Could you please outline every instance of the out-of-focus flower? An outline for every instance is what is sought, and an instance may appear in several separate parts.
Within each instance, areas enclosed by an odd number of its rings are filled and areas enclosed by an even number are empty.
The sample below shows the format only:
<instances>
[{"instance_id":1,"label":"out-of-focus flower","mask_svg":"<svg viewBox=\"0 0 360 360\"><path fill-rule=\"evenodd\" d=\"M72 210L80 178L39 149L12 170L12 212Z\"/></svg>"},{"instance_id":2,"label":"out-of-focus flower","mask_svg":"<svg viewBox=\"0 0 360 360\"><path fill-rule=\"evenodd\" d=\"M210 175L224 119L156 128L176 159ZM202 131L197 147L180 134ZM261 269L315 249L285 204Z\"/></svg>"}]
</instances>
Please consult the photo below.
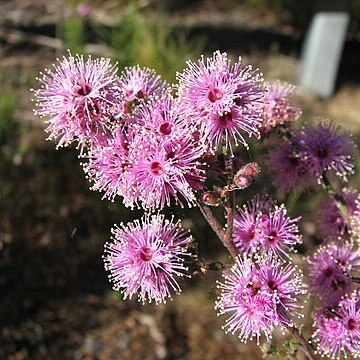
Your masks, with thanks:
<instances>
[{"instance_id":1,"label":"out-of-focus flower","mask_svg":"<svg viewBox=\"0 0 360 360\"><path fill-rule=\"evenodd\" d=\"M342 297L353 289L353 283L351 277L358 273L360 266L360 253L351 242L337 242L337 243L321 246L308 261L308 272L310 289L314 295L328 304L332 305L338 302Z\"/></svg>"},{"instance_id":2,"label":"out-of-focus flower","mask_svg":"<svg viewBox=\"0 0 360 360\"><path fill-rule=\"evenodd\" d=\"M69 53L68 57L64 56L62 60L58 60L58 65L53 64L53 69L46 69L38 79L42 84L39 90L32 90L35 95L37 108L34 113L42 117L50 117L47 121L49 125L46 130L49 134L49 138L58 140L57 147L65 146L74 141L78 141L81 147L90 147L94 144L106 142L106 138L113 126L113 105L121 99L121 94L115 83L117 79L116 74L117 69L110 64L110 59L93 59L89 56L86 61L79 55L73 56Z\"/></svg>"},{"instance_id":3,"label":"out-of-focus flower","mask_svg":"<svg viewBox=\"0 0 360 360\"><path fill-rule=\"evenodd\" d=\"M267 166L268 166L274 181L275 186L280 188L287 192L297 188L305 187L313 183L307 169L308 167L306 162L300 153L298 148L291 142L286 140L281 141L277 146L270 150L267 159Z\"/></svg>"},{"instance_id":4,"label":"out-of-focus flower","mask_svg":"<svg viewBox=\"0 0 360 360\"><path fill-rule=\"evenodd\" d=\"M91 14L92 10L91 6L87 5L88 4L79 3L77 7L77 12L80 16L85 17L89 16Z\"/></svg>"},{"instance_id":5,"label":"out-of-focus flower","mask_svg":"<svg viewBox=\"0 0 360 360\"><path fill-rule=\"evenodd\" d=\"M338 204L332 197L328 197L318 208L318 224L321 236L326 240L334 240L340 237L343 238L348 238L352 233L356 232L356 228L355 224L360 211L360 197L359 193L356 189L348 188L344 188L342 193L345 204ZM354 224L355 229L352 229Z\"/></svg>"},{"instance_id":6,"label":"out-of-focus flower","mask_svg":"<svg viewBox=\"0 0 360 360\"><path fill-rule=\"evenodd\" d=\"M338 132L339 128L329 122L320 122L319 124L306 127L300 133L297 139L300 149L300 155L306 162L309 172L321 180L324 171L332 170L340 177L344 180L346 180L348 175L352 174L354 171L354 165L351 157L352 157L353 144L348 133L346 133L339 135Z\"/></svg>"},{"instance_id":7,"label":"out-of-focus flower","mask_svg":"<svg viewBox=\"0 0 360 360\"><path fill-rule=\"evenodd\" d=\"M114 283L113 290L120 290L125 299L132 298L135 294L141 302L152 301L159 303L165 302L173 292L181 292L177 279L185 275L188 270L183 261L192 255L188 252L188 246L192 238L181 229L179 222L175 223L173 219L167 220L161 215L145 215L142 219L126 225L121 224L112 228L113 241L105 244L105 253L104 257L105 269L110 272L109 279Z\"/></svg>"},{"instance_id":8,"label":"out-of-focus flower","mask_svg":"<svg viewBox=\"0 0 360 360\"><path fill-rule=\"evenodd\" d=\"M264 334L267 339L271 339L273 329L277 326L292 326L291 316L297 314L301 307L300 302L300 296L306 293L306 290L302 280L302 276L293 265L282 266L282 262L270 257L257 258L256 262L245 255L244 257L238 257L230 273L224 273L225 282L218 285L222 292L218 299L216 307L221 315L226 314L230 315L226 322L225 328L227 332L237 333L241 341L245 342L249 339L256 338L259 343L260 334Z\"/></svg>"},{"instance_id":9,"label":"out-of-focus flower","mask_svg":"<svg viewBox=\"0 0 360 360\"><path fill-rule=\"evenodd\" d=\"M291 105L291 98L294 96L295 86L277 81L272 84L268 84L265 86L266 90L266 94L264 103L262 106L264 120L263 125L260 131L264 134L268 133L277 126L294 121L301 115L301 110Z\"/></svg>"},{"instance_id":10,"label":"out-of-focus flower","mask_svg":"<svg viewBox=\"0 0 360 360\"><path fill-rule=\"evenodd\" d=\"M263 101L264 91L261 85L262 77L249 66L243 67L240 60L232 65L226 54L216 51L211 58L201 58L197 63L188 61L188 68L177 75L179 81L178 94L178 104L181 111L189 122L197 124L208 140L211 146L216 147L224 140L227 147L231 148L231 143L247 145L243 134L259 137L259 128L262 123L261 110L259 106Z\"/></svg>"}]
</instances>

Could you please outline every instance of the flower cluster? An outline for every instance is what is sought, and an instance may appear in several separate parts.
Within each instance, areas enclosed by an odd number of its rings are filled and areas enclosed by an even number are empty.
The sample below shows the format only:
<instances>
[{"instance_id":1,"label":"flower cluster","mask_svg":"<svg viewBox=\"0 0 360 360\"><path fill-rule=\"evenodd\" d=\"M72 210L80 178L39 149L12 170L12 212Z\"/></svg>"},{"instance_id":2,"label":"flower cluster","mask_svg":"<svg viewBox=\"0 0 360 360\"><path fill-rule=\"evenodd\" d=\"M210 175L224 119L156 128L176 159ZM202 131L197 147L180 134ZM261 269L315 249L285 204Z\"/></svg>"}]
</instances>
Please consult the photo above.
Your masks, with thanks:
<instances>
[{"instance_id":1,"label":"flower cluster","mask_svg":"<svg viewBox=\"0 0 360 360\"><path fill-rule=\"evenodd\" d=\"M105 252L104 261L106 270L110 271L109 279L114 283L114 290L121 290L125 299L137 295L140 302L153 301L157 303L165 302L167 298L171 297L171 293L181 291L177 278L184 276L188 270L184 263L185 259L192 256L188 249L192 238L182 231L179 222L175 223L173 219L167 220L161 215L145 215L140 221L136 220L126 225L121 224L112 228L113 242L105 243Z\"/></svg>"},{"instance_id":2,"label":"flower cluster","mask_svg":"<svg viewBox=\"0 0 360 360\"><path fill-rule=\"evenodd\" d=\"M333 304L339 301L342 297L353 289L352 277L356 275L360 269L360 252L356 248L352 242L343 242L341 243L333 243L325 246L321 246L308 261L308 273L310 281L310 288L316 297L329 304Z\"/></svg>"},{"instance_id":3,"label":"flower cluster","mask_svg":"<svg viewBox=\"0 0 360 360\"><path fill-rule=\"evenodd\" d=\"M53 69L46 69L38 79L42 84L41 88L33 91L37 100L35 113L42 117L50 117L47 121L49 125L46 130L49 134L49 138L58 140L57 147L65 146L77 140L81 148L90 147L94 144L103 143L105 137L111 130L114 111L118 102L122 97L122 93L117 84L116 67L112 66L109 59L104 58L92 60L90 56L85 62L83 56L72 56L70 53L68 57L63 57Z\"/></svg>"},{"instance_id":4,"label":"flower cluster","mask_svg":"<svg viewBox=\"0 0 360 360\"><path fill-rule=\"evenodd\" d=\"M348 133L338 134L339 128L328 122L319 122L317 125L309 126L303 129L299 133L289 134L290 139L284 140L276 147L269 152L267 164L274 177L275 184L287 191L289 191L297 187L302 187L314 184L314 178L321 182L325 172L332 170L346 182L347 176L354 172L354 165L351 157L352 155L353 144Z\"/></svg>"},{"instance_id":5,"label":"flower cluster","mask_svg":"<svg viewBox=\"0 0 360 360\"><path fill-rule=\"evenodd\" d=\"M271 338L273 329L277 326L294 326L289 316L294 315L301 316L298 311L302 308L300 296L306 293L301 272L293 265L289 264L285 265L274 257L261 257L254 260L246 256L239 256L231 269L231 273L224 273L225 282L218 285L222 292L217 302L216 307L221 315L226 314L230 315L226 322L225 329L233 334L237 333L240 339L244 342L255 337L259 343L260 335L264 334L267 339Z\"/></svg>"},{"instance_id":6,"label":"flower cluster","mask_svg":"<svg viewBox=\"0 0 360 360\"><path fill-rule=\"evenodd\" d=\"M278 206L268 198L255 197L252 201L240 208L237 213L234 220L234 242L240 251L252 254L261 251L277 255L281 257L288 256L288 252L293 250L295 245L302 243L297 224L300 219L299 217L292 219L287 216L287 211L284 205Z\"/></svg>"},{"instance_id":7,"label":"flower cluster","mask_svg":"<svg viewBox=\"0 0 360 360\"><path fill-rule=\"evenodd\" d=\"M339 238L349 238L356 231L352 230L354 224L360 222L360 196L358 190L351 188L346 188L342 190L342 197L344 200L344 204L338 203L333 197L329 197L320 204L318 214L318 224L320 233L325 240L335 240Z\"/></svg>"},{"instance_id":8,"label":"flower cluster","mask_svg":"<svg viewBox=\"0 0 360 360\"><path fill-rule=\"evenodd\" d=\"M155 208L162 209L165 205L169 205L172 197L177 203L181 203L183 198L187 204L192 205L195 201L195 195L194 190L202 187L204 179L201 157L207 149L200 139L197 139L193 130L187 124L182 122L174 106L174 100L168 94L161 97L154 97L144 106L138 106L126 127L120 127L106 146L91 151L89 155L89 162L84 164L84 169L90 180L94 182L93 190L105 190L105 196L112 199L117 195L123 196L125 205L130 206L141 203L144 208Z\"/></svg>"},{"instance_id":9,"label":"flower cluster","mask_svg":"<svg viewBox=\"0 0 360 360\"><path fill-rule=\"evenodd\" d=\"M247 145L242 133L247 133L249 137L254 136L259 138L259 130L262 125L262 113L261 106L264 102L265 91L262 85L262 76L251 68L251 66L243 67L241 61L232 64L225 53L216 51L211 58L202 58L197 62L188 61L188 68L177 75L179 81L178 92L180 111L189 122L198 126L205 135L211 145L216 148L224 139L226 147L230 147L233 140L237 146L238 142Z\"/></svg>"},{"instance_id":10,"label":"flower cluster","mask_svg":"<svg viewBox=\"0 0 360 360\"><path fill-rule=\"evenodd\" d=\"M317 329L313 336L313 339L317 346L319 353L327 356L333 359L337 359L343 354L345 358L350 352L354 358L360 357L360 303L359 299L360 293L356 291L339 302L337 306L330 308L324 308L317 311L315 318L315 326Z\"/></svg>"},{"instance_id":11,"label":"flower cluster","mask_svg":"<svg viewBox=\"0 0 360 360\"><path fill-rule=\"evenodd\" d=\"M260 132L264 135L270 133L275 127L289 123L290 123L298 119L301 114L301 110L291 104L291 98L293 97L295 90L295 86L288 84L283 84L278 81L274 83L266 85L266 94L264 104L262 105L264 121Z\"/></svg>"},{"instance_id":12,"label":"flower cluster","mask_svg":"<svg viewBox=\"0 0 360 360\"><path fill-rule=\"evenodd\" d=\"M319 209L318 224L324 244L307 260L310 292L317 297L319 308L316 312L313 338L319 353L334 357L344 355L360 356L360 311L359 288L360 252L356 241L360 232L360 197L356 189L344 189L340 194L331 188L327 175L330 170L343 180L354 171L352 156L353 143L348 133L340 134L338 128L331 123L323 121L296 131L292 129L292 123L302 112L290 103L295 88L287 84L264 84L262 74L241 62L232 62L225 53L216 51L210 58L201 57L197 62L188 61L187 68L177 74L178 84L169 85L152 70L138 66L127 68L118 77L116 67L111 65L109 59L88 59L70 54L40 76L40 89L33 90L36 100L36 115L47 118L49 138L57 140L57 148L77 142L80 149L83 169L94 190L102 192L104 197L113 201L120 196L127 207L141 207L148 212L139 220L112 228L112 240L105 244L104 264L115 290L120 290L125 299L137 296L139 301L161 303L180 291L179 278L189 275L185 260L194 260L189 248L191 237L181 229L180 223L154 212L172 204L192 206L199 204L203 214L235 259L235 263L218 286L221 292L216 304L219 314L229 315L224 328L244 341L264 335L269 340L275 327L293 327L293 316L301 317L300 312L306 290L301 273L291 261L290 254L302 240L298 226L300 217L290 218L284 205L278 205L268 196L258 196L235 211L235 193L250 187L260 172L260 165L235 156L235 146L242 144L248 150L247 137L270 136L276 128L283 139L269 152L266 163L273 176L275 186L288 192L299 187L312 187L321 182L331 195ZM227 215L227 227L223 226L208 206L222 206Z\"/></svg>"}]
</instances>

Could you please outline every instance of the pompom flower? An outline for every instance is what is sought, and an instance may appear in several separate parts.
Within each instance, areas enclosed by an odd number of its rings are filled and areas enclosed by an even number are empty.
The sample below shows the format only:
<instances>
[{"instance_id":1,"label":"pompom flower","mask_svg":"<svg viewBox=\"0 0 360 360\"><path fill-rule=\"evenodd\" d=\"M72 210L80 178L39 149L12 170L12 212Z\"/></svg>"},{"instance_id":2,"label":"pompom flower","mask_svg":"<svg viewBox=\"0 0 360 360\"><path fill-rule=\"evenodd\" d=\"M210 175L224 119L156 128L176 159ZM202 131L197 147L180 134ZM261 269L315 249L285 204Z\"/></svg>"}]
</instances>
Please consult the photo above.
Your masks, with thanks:
<instances>
[{"instance_id":1,"label":"pompom flower","mask_svg":"<svg viewBox=\"0 0 360 360\"><path fill-rule=\"evenodd\" d=\"M216 51L211 59L202 57L197 63L187 61L188 68L177 75L179 81L178 94L178 105L187 120L192 123L196 123L204 134L211 146L216 147L224 140L227 147L231 148L231 142L247 144L242 134L259 137L259 128L262 123L261 110L259 106L263 101L264 91L261 85L262 80L261 75L252 70L251 66L243 67L240 60L232 65L226 54Z\"/></svg>"},{"instance_id":2,"label":"pompom flower","mask_svg":"<svg viewBox=\"0 0 360 360\"><path fill-rule=\"evenodd\" d=\"M356 229L352 230L352 226L356 223L358 215L360 211L360 196L357 190L349 188L344 188L342 193L345 204L339 204L332 197L328 197L318 208L318 225L321 236L326 240L334 240L340 237L344 238L348 238L352 233L356 233Z\"/></svg>"},{"instance_id":3,"label":"pompom flower","mask_svg":"<svg viewBox=\"0 0 360 360\"><path fill-rule=\"evenodd\" d=\"M307 163L301 155L299 149L294 144L287 140L283 140L275 147L269 151L266 163L271 173L275 186L280 188L287 192L297 188L305 187L311 184L311 180L308 171Z\"/></svg>"},{"instance_id":4,"label":"pompom flower","mask_svg":"<svg viewBox=\"0 0 360 360\"><path fill-rule=\"evenodd\" d=\"M293 250L295 245L302 243L297 224L300 218L291 219L287 215L287 211L284 205L278 206L268 199L262 199L256 198L239 210L235 216L234 221L234 235L233 240L236 246L243 252L251 253L259 252L263 252L275 254L281 257L288 256L288 252Z\"/></svg>"},{"instance_id":5,"label":"pompom flower","mask_svg":"<svg viewBox=\"0 0 360 360\"><path fill-rule=\"evenodd\" d=\"M301 115L301 110L291 105L291 99L294 94L295 86L285 83L283 84L278 81L274 83L266 85L266 94L264 104L262 106L264 121L261 131L263 133L267 133L277 126L294 121Z\"/></svg>"},{"instance_id":6,"label":"pompom flower","mask_svg":"<svg viewBox=\"0 0 360 360\"><path fill-rule=\"evenodd\" d=\"M149 134L139 133L132 143L130 159L132 165L126 169L125 178L126 183L131 187L136 189L136 195L135 202L140 202L144 208L156 208L161 209L166 205L170 205L171 197L181 206L184 200L191 207L195 202L195 194L191 183L196 180L200 182L204 181L203 171L199 160L204 151L203 147L194 144L191 134L181 140L164 143L155 137L150 138Z\"/></svg>"},{"instance_id":7,"label":"pompom flower","mask_svg":"<svg viewBox=\"0 0 360 360\"><path fill-rule=\"evenodd\" d=\"M332 308L327 308L319 310L316 314L314 327L315 326L316 330L313 336L314 343L316 344L318 353L325 355L333 359L340 359L342 354L346 358L350 355L354 358L360 358L360 315L359 292L355 291L349 296L341 300L339 304Z\"/></svg>"},{"instance_id":8,"label":"pompom flower","mask_svg":"<svg viewBox=\"0 0 360 360\"><path fill-rule=\"evenodd\" d=\"M112 200L118 195L123 196L123 201L126 206L142 205L145 209L154 208L162 209L165 205L169 205L172 199L182 206L184 202L190 206L195 205L195 190L201 189L205 180L203 164L201 158L207 148L205 144L194 136L194 129L182 121L174 106L174 100L168 95L163 95L148 101L146 105L139 105L132 116L129 124L119 127L109 140L107 145L95 148L88 154L89 162L83 166L89 179L94 182L92 189L104 192L104 196Z\"/></svg>"},{"instance_id":9,"label":"pompom flower","mask_svg":"<svg viewBox=\"0 0 360 360\"><path fill-rule=\"evenodd\" d=\"M132 201L136 189L130 187L126 182L124 175L127 168L131 165L129 161L129 145L132 141L132 133L129 128L126 132L126 129L118 128L108 139L107 145L93 147L87 155L89 162L81 164L88 179L94 183L90 190L104 192L103 198L114 200L115 196L119 195L125 197L125 202Z\"/></svg>"},{"instance_id":10,"label":"pompom flower","mask_svg":"<svg viewBox=\"0 0 360 360\"><path fill-rule=\"evenodd\" d=\"M151 97L160 95L167 90L166 83L162 80L160 76L156 74L154 70L147 68L142 68L138 66L126 67L120 76L118 84L124 94L124 113L128 114L132 112L135 106L143 102L147 102Z\"/></svg>"},{"instance_id":11,"label":"pompom flower","mask_svg":"<svg viewBox=\"0 0 360 360\"><path fill-rule=\"evenodd\" d=\"M113 285L114 290L120 290L123 295L124 299L131 298L136 294L140 302L152 302L161 303L171 296L172 292L181 292L177 279L185 275L188 269L184 264L184 259L192 256L188 251L188 246L192 238L181 229L179 222L174 223L174 219L167 220L161 215L156 215L145 215L142 219L126 225L121 224L112 229L113 241L105 244L105 253L104 257L105 269L110 272L109 278Z\"/></svg>"},{"instance_id":12,"label":"pompom flower","mask_svg":"<svg viewBox=\"0 0 360 360\"><path fill-rule=\"evenodd\" d=\"M134 202L141 203L144 208L155 208L162 209L165 205L169 205L172 198L181 205L185 201L190 207L196 202L194 189L200 188L205 179L203 165L200 159L207 149L202 140L197 138L194 133L194 128L181 122L181 117L174 105L174 101L168 96L156 97L145 107L140 107L134 114L132 127L136 134L129 145L129 160L131 164L125 171L124 180L130 188L136 189Z\"/></svg>"},{"instance_id":13,"label":"pompom flower","mask_svg":"<svg viewBox=\"0 0 360 360\"><path fill-rule=\"evenodd\" d=\"M117 79L116 74L117 69L110 64L110 59L93 59L89 56L87 60L77 54L74 58L69 52L68 58L64 56L62 60L58 60L58 65L53 65L53 69L46 69L39 80L42 84L39 90L31 90L35 93L37 109L34 114L44 117L50 117L47 121L49 125L46 130L49 134L49 139L57 139L57 147L65 146L74 141L78 141L81 147L88 147L95 143L106 142L106 136L113 125L113 107L121 98L121 92L115 84Z\"/></svg>"},{"instance_id":14,"label":"pompom flower","mask_svg":"<svg viewBox=\"0 0 360 360\"><path fill-rule=\"evenodd\" d=\"M308 272L310 288L313 294L330 305L338 302L342 297L353 289L353 283L351 278L359 271L360 263L360 253L351 242L336 243L320 247L308 261Z\"/></svg>"},{"instance_id":15,"label":"pompom flower","mask_svg":"<svg viewBox=\"0 0 360 360\"><path fill-rule=\"evenodd\" d=\"M298 142L300 149L300 156L303 157L307 164L309 172L320 179L324 171L332 170L340 177L346 181L348 175L352 174L354 171L354 165L352 159L351 159L353 147L352 141L347 133L342 134L338 134L339 128L329 122L320 122L319 124L307 127L302 130L298 137Z\"/></svg>"},{"instance_id":16,"label":"pompom flower","mask_svg":"<svg viewBox=\"0 0 360 360\"><path fill-rule=\"evenodd\" d=\"M260 337L263 333L267 340L271 338L273 329L277 326L292 326L291 315L298 314L298 310L302 307L300 303L300 296L306 293L305 287L302 281L302 276L293 265L283 266L281 262L270 257L266 258L258 258L255 262L245 255L244 257L238 257L230 272L223 275L225 281L217 286L222 290L215 307L219 310L219 315L229 315L224 326L226 332L237 333L241 341L245 342L254 338L259 342Z\"/></svg>"}]
</instances>

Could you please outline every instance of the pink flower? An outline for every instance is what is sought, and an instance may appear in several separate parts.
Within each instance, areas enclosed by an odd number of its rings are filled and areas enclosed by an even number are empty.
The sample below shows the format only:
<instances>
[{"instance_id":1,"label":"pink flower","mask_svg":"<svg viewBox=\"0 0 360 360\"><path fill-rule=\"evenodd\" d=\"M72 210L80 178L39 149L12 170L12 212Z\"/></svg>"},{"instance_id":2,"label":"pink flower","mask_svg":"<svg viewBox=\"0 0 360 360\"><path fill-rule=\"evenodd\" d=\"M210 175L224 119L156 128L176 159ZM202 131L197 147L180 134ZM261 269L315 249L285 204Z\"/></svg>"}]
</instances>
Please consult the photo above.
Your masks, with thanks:
<instances>
[{"instance_id":1,"label":"pink flower","mask_svg":"<svg viewBox=\"0 0 360 360\"><path fill-rule=\"evenodd\" d=\"M317 351L321 354L326 355L334 359L340 359L341 355L347 358L349 354L354 358L358 358L360 355L360 316L359 295L359 291L356 291L342 300L335 307L331 308L320 309L316 314L315 321L316 330L313 336L314 341L317 345Z\"/></svg>"},{"instance_id":2,"label":"pink flower","mask_svg":"<svg viewBox=\"0 0 360 360\"><path fill-rule=\"evenodd\" d=\"M268 199L262 199L256 198L239 210L234 219L234 234L233 241L240 251L252 254L258 252L263 252L275 254L281 257L285 256L288 257L288 252L293 250L295 245L302 243L297 224L300 218L291 219L287 215L287 211L284 205L277 206Z\"/></svg>"},{"instance_id":3,"label":"pink flower","mask_svg":"<svg viewBox=\"0 0 360 360\"><path fill-rule=\"evenodd\" d=\"M140 203L146 208L155 208L162 209L165 205L169 205L172 198L181 205L184 201L191 207L195 202L195 190L201 188L205 179L203 165L200 159L207 149L205 144L195 136L195 129L187 123L182 122L182 118L174 105L174 101L169 96L155 97L144 107L139 107L135 112L132 125L135 135L129 147L129 160L131 164L126 170L123 178L130 188L136 189L136 195L133 200Z\"/></svg>"},{"instance_id":4,"label":"pink flower","mask_svg":"<svg viewBox=\"0 0 360 360\"><path fill-rule=\"evenodd\" d=\"M264 103L261 107L262 107L263 111L264 122L260 132L267 133L277 126L294 121L301 115L301 110L291 105L290 102L295 90L295 86L288 84L283 84L278 81L272 84L266 85L266 95Z\"/></svg>"},{"instance_id":5,"label":"pink flower","mask_svg":"<svg viewBox=\"0 0 360 360\"><path fill-rule=\"evenodd\" d=\"M300 133L297 140L299 145L300 155L306 162L309 172L314 176L320 179L324 171L332 170L345 181L346 181L348 175L352 174L354 171L354 165L352 159L353 144L348 134L346 133L340 135L338 132L339 128L328 122L320 122L320 123L303 129Z\"/></svg>"},{"instance_id":6,"label":"pink flower","mask_svg":"<svg viewBox=\"0 0 360 360\"><path fill-rule=\"evenodd\" d=\"M152 96L158 96L167 91L167 85L154 70L147 68L142 68L138 66L125 68L119 79L118 84L124 94L124 113L131 113L137 104L147 102Z\"/></svg>"},{"instance_id":7,"label":"pink flower","mask_svg":"<svg viewBox=\"0 0 360 360\"><path fill-rule=\"evenodd\" d=\"M42 84L39 90L32 90L37 100L35 114L44 117L49 117L49 125L46 130L49 134L49 139L54 139L58 141L57 147L65 146L74 141L78 141L81 148L91 147L95 143L102 143L113 126L113 105L121 98L121 94L115 85L117 69L110 64L110 60L104 58L92 60L90 55L86 61L79 55L73 56L69 53L68 58L64 57L52 70L46 69L42 77L38 79Z\"/></svg>"},{"instance_id":8,"label":"pink flower","mask_svg":"<svg viewBox=\"0 0 360 360\"><path fill-rule=\"evenodd\" d=\"M216 306L220 315L229 315L224 328L233 334L237 333L241 341L245 342L249 339L256 338L259 343L260 334L264 334L267 339L271 339L273 329L277 326L292 326L291 315L298 314L298 310L303 307L299 306L300 296L306 293L301 274L291 265L283 266L281 261L278 261L271 257L267 257L257 258L256 263L245 255L244 257L239 256L231 269L231 273L224 273L225 282L218 285L222 292L218 299Z\"/></svg>"},{"instance_id":9,"label":"pink flower","mask_svg":"<svg viewBox=\"0 0 360 360\"><path fill-rule=\"evenodd\" d=\"M188 68L178 74L179 84L178 92L179 96L178 101L179 107L189 122L197 124L208 140L209 145L216 147L224 140L227 147L231 149L231 142L247 144L242 134L259 137L259 128L262 122L259 106L263 101L264 91L260 85L262 80L261 76L252 70L251 66L243 67L240 61L232 65L226 54L216 51L211 59L202 57L197 63L188 61Z\"/></svg>"},{"instance_id":10,"label":"pink flower","mask_svg":"<svg viewBox=\"0 0 360 360\"><path fill-rule=\"evenodd\" d=\"M315 296L330 305L336 303L346 294L353 289L353 283L351 277L359 271L360 267L360 253L351 242L337 243L321 246L308 261L308 273L310 289Z\"/></svg>"},{"instance_id":11,"label":"pink flower","mask_svg":"<svg viewBox=\"0 0 360 360\"><path fill-rule=\"evenodd\" d=\"M349 238L352 233L356 232L356 228L355 224L360 211L360 195L356 189L346 188L342 191L343 198L345 201L344 205L337 203L332 197L328 197L324 202L322 202L318 208L318 224L320 233L325 240L334 240L340 237L345 238Z\"/></svg>"},{"instance_id":12,"label":"pink flower","mask_svg":"<svg viewBox=\"0 0 360 360\"><path fill-rule=\"evenodd\" d=\"M161 215L146 215L140 219L126 225L121 224L112 228L113 241L105 244L105 253L104 257L105 269L110 272L109 278L114 284L114 290L120 290L125 299L132 298L135 294L142 303L154 301L158 303L166 302L173 292L179 293L181 290L177 278L185 276L187 268L184 264L185 259L192 256L188 251L188 246L191 241L191 237L181 230L179 222L175 223L173 219L167 220Z\"/></svg>"}]
</instances>

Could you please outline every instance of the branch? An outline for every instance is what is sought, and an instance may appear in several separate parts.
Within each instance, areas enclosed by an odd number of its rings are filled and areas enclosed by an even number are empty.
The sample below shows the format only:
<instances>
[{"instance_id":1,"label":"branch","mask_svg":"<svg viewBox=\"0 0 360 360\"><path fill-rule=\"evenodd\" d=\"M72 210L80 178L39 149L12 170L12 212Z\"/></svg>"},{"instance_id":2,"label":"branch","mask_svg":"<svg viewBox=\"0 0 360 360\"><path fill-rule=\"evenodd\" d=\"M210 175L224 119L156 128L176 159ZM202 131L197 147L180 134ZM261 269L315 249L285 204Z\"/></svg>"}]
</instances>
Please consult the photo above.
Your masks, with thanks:
<instances>
[{"instance_id":1,"label":"branch","mask_svg":"<svg viewBox=\"0 0 360 360\"><path fill-rule=\"evenodd\" d=\"M229 242L227 233L215 217L209 207L203 204L199 201L198 200L198 205L204 217L207 221L213 230L217 235L221 241L228 250L234 259L238 256L238 252L232 241L230 241Z\"/></svg>"},{"instance_id":2,"label":"branch","mask_svg":"<svg viewBox=\"0 0 360 360\"><path fill-rule=\"evenodd\" d=\"M235 191L228 191L226 195L227 199L225 206L224 205L227 215L227 220L225 238L226 243L228 248L230 252L234 258L238 255L239 251L238 250L233 242L233 226L234 222L235 204ZM229 187L233 182L233 161L231 155L227 155L225 158L225 167L227 174L227 180Z\"/></svg>"},{"instance_id":3,"label":"branch","mask_svg":"<svg viewBox=\"0 0 360 360\"><path fill-rule=\"evenodd\" d=\"M294 326L287 326L288 329L296 341L301 345L306 356L311 360L318 360L318 357L316 356L312 347L306 339L300 333L298 329Z\"/></svg>"}]
</instances>

